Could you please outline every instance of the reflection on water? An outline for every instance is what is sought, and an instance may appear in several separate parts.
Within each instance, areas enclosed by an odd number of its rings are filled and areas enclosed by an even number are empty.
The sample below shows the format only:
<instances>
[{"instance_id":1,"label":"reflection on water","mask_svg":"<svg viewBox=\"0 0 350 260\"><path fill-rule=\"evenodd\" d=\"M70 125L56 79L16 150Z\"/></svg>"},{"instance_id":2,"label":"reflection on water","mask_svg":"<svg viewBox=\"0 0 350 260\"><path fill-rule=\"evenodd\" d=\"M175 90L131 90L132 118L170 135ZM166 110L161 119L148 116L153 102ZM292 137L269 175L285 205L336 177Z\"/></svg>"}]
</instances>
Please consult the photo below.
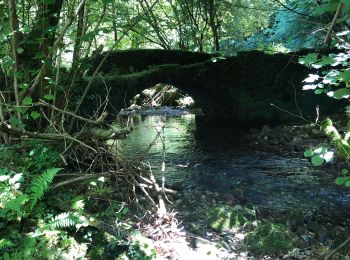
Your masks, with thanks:
<instances>
[{"instance_id":1,"label":"reflection on water","mask_svg":"<svg viewBox=\"0 0 350 260\"><path fill-rule=\"evenodd\" d=\"M309 162L298 155L271 154L262 148L258 149L246 145L241 137L243 133L233 127L204 124L196 124L196 119L194 115L185 115L180 117L167 117L151 116L143 118L137 116L128 122L136 129L126 140L121 142L120 146L126 155L138 156L151 163L154 172L158 175L162 174L161 167L164 160L166 166L164 173L168 183L183 182L185 188L190 189L207 190L219 192L227 192L236 187L242 188L247 199L257 206L266 207L278 210L289 209L297 207L310 211L316 210L335 215L342 218L346 218L350 208L350 189L335 186L331 168L314 168ZM158 134L160 137L149 150L150 145ZM164 123L163 131L158 127ZM143 157L148 150L147 156ZM162 151L165 146L165 153Z\"/></svg>"}]
</instances>

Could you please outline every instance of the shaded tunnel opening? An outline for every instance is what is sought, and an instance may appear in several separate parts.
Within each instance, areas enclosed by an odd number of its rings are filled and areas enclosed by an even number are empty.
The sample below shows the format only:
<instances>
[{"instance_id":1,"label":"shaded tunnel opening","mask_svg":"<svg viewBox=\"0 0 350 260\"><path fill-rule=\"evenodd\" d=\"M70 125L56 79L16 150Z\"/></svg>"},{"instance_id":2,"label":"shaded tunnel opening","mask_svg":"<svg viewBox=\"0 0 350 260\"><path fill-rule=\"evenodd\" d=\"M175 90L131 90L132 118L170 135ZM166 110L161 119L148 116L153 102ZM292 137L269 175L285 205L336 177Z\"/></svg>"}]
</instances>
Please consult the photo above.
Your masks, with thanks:
<instances>
[{"instance_id":1,"label":"shaded tunnel opening","mask_svg":"<svg viewBox=\"0 0 350 260\"><path fill-rule=\"evenodd\" d=\"M176 116L184 114L188 114L203 115L203 111L201 107L197 101L191 95L186 92L175 86L170 84L159 83L144 90L137 94L127 102L125 104L125 108L120 111L119 116L140 115L161 115Z\"/></svg>"}]
</instances>

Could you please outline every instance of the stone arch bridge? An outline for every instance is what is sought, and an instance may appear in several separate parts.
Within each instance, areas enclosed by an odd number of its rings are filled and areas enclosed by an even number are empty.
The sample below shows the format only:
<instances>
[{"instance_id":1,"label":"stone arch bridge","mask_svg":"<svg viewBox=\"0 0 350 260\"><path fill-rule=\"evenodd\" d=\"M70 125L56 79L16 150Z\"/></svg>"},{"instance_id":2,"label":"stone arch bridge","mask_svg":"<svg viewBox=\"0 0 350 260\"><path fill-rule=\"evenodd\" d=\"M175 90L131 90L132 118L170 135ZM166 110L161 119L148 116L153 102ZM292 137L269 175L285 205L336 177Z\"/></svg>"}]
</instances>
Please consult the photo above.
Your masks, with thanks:
<instances>
[{"instance_id":1,"label":"stone arch bridge","mask_svg":"<svg viewBox=\"0 0 350 260\"><path fill-rule=\"evenodd\" d=\"M236 120L243 124L255 125L277 123L293 119L289 114L271 106L272 103L281 108L297 114L301 113L306 117L316 117L315 107L320 104L320 115L336 110L336 101L322 95L316 95L309 91L302 91L302 81L311 71L297 62L298 56L305 53L278 54L270 55L258 51L242 52L233 57L221 57L217 55L173 50L130 50L110 52L100 70L100 74L93 82L91 95L105 95L106 86L111 89L109 99L113 107L114 112L126 106L127 102L143 90L159 83L163 83L173 85L192 96L197 103L202 108L209 119ZM88 75L92 73L107 53L102 54L90 59L90 69ZM89 107L88 101L85 108ZM85 81L80 84L86 85Z\"/></svg>"}]
</instances>

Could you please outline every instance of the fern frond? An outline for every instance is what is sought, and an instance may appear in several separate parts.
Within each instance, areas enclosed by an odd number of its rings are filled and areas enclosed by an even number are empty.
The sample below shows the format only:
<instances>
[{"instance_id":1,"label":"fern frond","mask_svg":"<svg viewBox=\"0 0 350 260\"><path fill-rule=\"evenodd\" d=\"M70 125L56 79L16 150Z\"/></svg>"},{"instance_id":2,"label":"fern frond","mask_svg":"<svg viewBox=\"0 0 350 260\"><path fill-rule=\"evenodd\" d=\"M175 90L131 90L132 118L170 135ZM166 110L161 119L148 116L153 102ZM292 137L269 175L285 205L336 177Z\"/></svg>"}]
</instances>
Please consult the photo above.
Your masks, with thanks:
<instances>
[{"instance_id":1,"label":"fern frond","mask_svg":"<svg viewBox=\"0 0 350 260\"><path fill-rule=\"evenodd\" d=\"M64 212L54 217L48 225L50 228L55 229L64 228L75 227L79 228L81 226L87 226L88 224L88 222L86 218L75 212Z\"/></svg>"},{"instance_id":2,"label":"fern frond","mask_svg":"<svg viewBox=\"0 0 350 260\"><path fill-rule=\"evenodd\" d=\"M15 246L13 242L11 240L5 239L0 239L0 250L4 250L3 249Z\"/></svg>"},{"instance_id":3,"label":"fern frond","mask_svg":"<svg viewBox=\"0 0 350 260\"><path fill-rule=\"evenodd\" d=\"M30 191L29 200L30 198L30 206L31 210L34 207L38 200L40 200L44 194L48 189L55 176L61 169L62 168L51 168L53 169L49 169L42 174L42 175L35 178L32 182L29 189Z\"/></svg>"},{"instance_id":4,"label":"fern frond","mask_svg":"<svg viewBox=\"0 0 350 260\"><path fill-rule=\"evenodd\" d=\"M76 197L75 197L72 202L72 208L78 212L81 213L83 213L85 205L84 198L84 197L80 195Z\"/></svg>"}]
</instances>

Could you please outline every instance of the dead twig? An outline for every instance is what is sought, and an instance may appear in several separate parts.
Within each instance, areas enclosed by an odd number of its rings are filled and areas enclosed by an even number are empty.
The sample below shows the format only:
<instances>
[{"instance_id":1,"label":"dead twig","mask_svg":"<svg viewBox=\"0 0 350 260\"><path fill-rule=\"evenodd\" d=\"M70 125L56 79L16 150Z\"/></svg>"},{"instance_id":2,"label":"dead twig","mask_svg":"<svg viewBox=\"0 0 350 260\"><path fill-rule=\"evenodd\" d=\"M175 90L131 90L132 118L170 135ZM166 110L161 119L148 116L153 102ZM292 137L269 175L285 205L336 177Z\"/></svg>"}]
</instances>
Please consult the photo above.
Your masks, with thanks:
<instances>
[{"instance_id":1,"label":"dead twig","mask_svg":"<svg viewBox=\"0 0 350 260\"><path fill-rule=\"evenodd\" d=\"M74 117L79 120L82 121L95 125L99 125L104 122L105 118L109 115L108 114L107 112L103 112L98 119L94 120L82 117L78 115L68 111L60 109L40 99L38 103L35 103L40 106L45 106L51 108L51 109L64 114Z\"/></svg>"},{"instance_id":2,"label":"dead twig","mask_svg":"<svg viewBox=\"0 0 350 260\"><path fill-rule=\"evenodd\" d=\"M56 189L60 187L72 184L78 182L91 179L105 176L109 176L109 174L107 173L99 173L97 174L91 174L85 175L68 180L60 182L56 184L52 187L52 190Z\"/></svg>"},{"instance_id":3,"label":"dead twig","mask_svg":"<svg viewBox=\"0 0 350 260\"><path fill-rule=\"evenodd\" d=\"M59 134L31 132L24 129L20 129L9 125L5 123L0 123L0 132L2 132L12 136L23 137L27 137L37 139L42 139L49 140L57 142L64 141L68 139L77 143L97 153L97 150L94 148L75 138L71 136L66 133Z\"/></svg>"},{"instance_id":4,"label":"dead twig","mask_svg":"<svg viewBox=\"0 0 350 260\"><path fill-rule=\"evenodd\" d=\"M350 242L350 237L346 240L340 245L335 249L328 255L325 257L325 260L327 260L331 258L335 253L345 246Z\"/></svg>"}]
</instances>

